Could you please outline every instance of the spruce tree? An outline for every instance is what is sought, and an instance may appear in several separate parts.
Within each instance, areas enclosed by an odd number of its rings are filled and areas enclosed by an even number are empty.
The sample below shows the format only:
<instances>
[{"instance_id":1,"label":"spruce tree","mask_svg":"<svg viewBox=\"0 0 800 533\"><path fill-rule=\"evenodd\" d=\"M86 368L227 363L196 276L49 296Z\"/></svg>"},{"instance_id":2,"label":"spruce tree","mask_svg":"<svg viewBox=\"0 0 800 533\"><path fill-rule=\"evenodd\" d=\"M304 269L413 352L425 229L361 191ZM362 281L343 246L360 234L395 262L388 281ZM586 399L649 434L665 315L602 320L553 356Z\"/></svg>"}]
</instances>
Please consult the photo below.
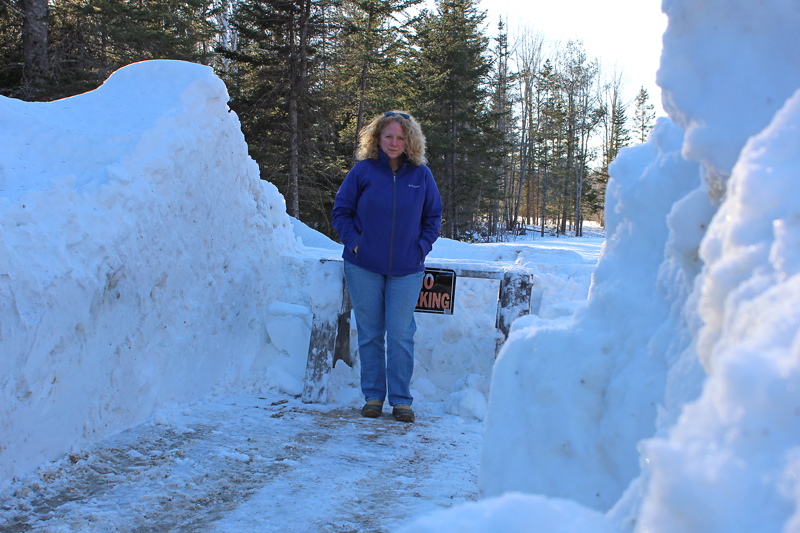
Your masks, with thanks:
<instances>
[{"instance_id":1,"label":"spruce tree","mask_svg":"<svg viewBox=\"0 0 800 533\"><path fill-rule=\"evenodd\" d=\"M23 12L17 6L15 2L0 2L0 95L11 97L21 97L23 74L23 60L22 31L24 20Z\"/></svg>"},{"instance_id":2,"label":"spruce tree","mask_svg":"<svg viewBox=\"0 0 800 533\"><path fill-rule=\"evenodd\" d=\"M491 87L492 111L494 118L494 126L500 136L501 146L499 147L501 159L495 171L496 175L494 186L497 192L491 200L486 233L487 240L495 240L500 235L498 224L508 218L500 214L500 202L504 201L504 206L508 206L512 172L512 158L510 152L516 141L514 126L514 115L513 111L516 101L513 94L513 85L516 80L516 76L510 72L510 54L507 31L502 19L498 23L498 34L495 40L494 59L493 63L494 69Z\"/></svg>"},{"instance_id":3,"label":"spruce tree","mask_svg":"<svg viewBox=\"0 0 800 533\"><path fill-rule=\"evenodd\" d=\"M24 84L35 87L42 84L47 73L48 61L48 25L47 21L48 11L48 0L20 0L24 16L23 33L23 74Z\"/></svg>"},{"instance_id":4,"label":"spruce tree","mask_svg":"<svg viewBox=\"0 0 800 533\"><path fill-rule=\"evenodd\" d=\"M232 98L230 106L239 115L251 155L259 164L262 179L274 182L286 199L289 214L330 235L330 211L336 189L341 181L344 167L328 95L322 82L328 64L323 61L330 31L328 18L334 7L330 2L305 0L286 1L276 0L263 0L238 4L232 23L237 32L237 49L219 49L228 64L224 75Z\"/></svg>"},{"instance_id":5,"label":"spruce tree","mask_svg":"<svg viewBox=\"0 0 800 533\"><path fill-rule=\"evenodd\" d=\"M654 126L655 114L654 106L649 103L649 98L648 91L642 86L635 99L634 122L634 131L639 142L642 143L646 142L648 135Z\"/></svg>"},{"instance_id":6,"label":"spruce tree","mask_svg":"<svg viewBox=\"0 0 800 533\"><path fill-rule=\"evenodd\" d=\"M495 120L489 108L489 76L492 66L487 54L489 42L481 29L486 14L478 11L474 0L438 0L435 12L423 11L415 25L416 32L412 41L416 52L409 79L414 80L415 111L423 123L428 140L428 160L441 192L444 205L442 233L449 238L474 238L482 214L489 210L496 195L495 168L499 161L502 136L494 126Z\"/></svg>"},{"instance_id":7,"label":"spruce tree","mask_svg":"<svg viewBox=\"0 0 800 533\"><path fill-rule=\"evenodd\" d=\"M538 129L537 160L544 169L545 178L542 183L541 197L542 201L542 235L548 219L559 222L564 211L565 192L571 180L572 174L567 165L568 153L568 106L562 91L561 76L554 65L550 60L546 60L537 78L541 101L538 120Z\"/></svg>"},{"instance_id":8,"label":"spruce tree","mask_svg":"<svg viewBox=\"0 0 800 533\"><path fill-rule=\"evenodd\" d=\"M406 10L422 0L345 0L329 15L329 33L323 84L327 99L333 103L334 122L347 152L352 155L359 130L376 115L391 109L404 109L410 104L404 89L408 84L401 66L407 59L407 43L405 39L409 21Z\"/></svg>"},{"instance_id":9,"label":"spruce tree","mask_svg":"<svg viewBox=\"0 0 800 533\"><path fill-rule=\"evenodd\" d=\"M0 55L12 60L0 69L0 89L3 93L29 100L49 100L69 96L96 88L115 70L130 63L148 59L180 59L198 62L208 61L208 47L203 45L214 39L215 29L210 20L215 8L205 0L54 0L47 4L47 15L44 20L39 16L35 2L28 2L30 13L13 8L11 4L2 4L0 14L10 13L10 18L3 17L3 25L0 29ZM23 37L24 44L21 48L8 42L13 37ZM35 23L30 30L31 20Z\"/></svg>"},{"instance_id":10,"label":"spruce tree","mask_svg":"<svg viewBox=\"0 0 800 533\"><path fill-rule=\"evenodd\" d=\"M602 128L602 164L595 176L596 185L592 199L591 209L593 213L603 212L605 198L605 189L609 178L608 167L622 148L629 145L631 141L630 132L627 128L627 104L622 100L623 80L624 76L619 70L612 74L611 79L603 88L599 111Z\"/></svg>"}]
</instances>

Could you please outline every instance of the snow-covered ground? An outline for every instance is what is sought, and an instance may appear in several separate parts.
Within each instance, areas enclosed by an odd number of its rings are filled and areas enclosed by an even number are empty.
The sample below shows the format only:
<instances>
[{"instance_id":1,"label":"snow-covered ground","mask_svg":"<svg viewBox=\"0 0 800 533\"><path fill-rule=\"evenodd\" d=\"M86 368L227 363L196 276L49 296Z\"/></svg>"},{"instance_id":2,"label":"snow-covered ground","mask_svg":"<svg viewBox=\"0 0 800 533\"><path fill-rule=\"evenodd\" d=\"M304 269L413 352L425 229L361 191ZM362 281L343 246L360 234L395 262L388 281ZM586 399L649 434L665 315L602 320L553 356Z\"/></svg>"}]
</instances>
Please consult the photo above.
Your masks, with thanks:
<instances>
[{"instance_id":1,"label":"snow-covered ground","mask_svg":"<svg viewBox=\"0 0 800 533\"><path fill-rule=\"evenodd\" d=\"M612 166L606 205L607 239L548 239L488 246L438 241L431 260L505 269L528 268L534 277L536 312L516 321L495 363L497 281L460 279L454 316L420 316L413 388L420 421L412 426L358 417L357 369L338 362L330 376L328 405L300 403L312 322L338 311L342 287L336 265L337 245L289 218L276 188L259 180L223 85L206 66L154 61L120 69L98 91L53 103L33 105L0 97L0 518L11 531L124 530L495 532L615 532L800 531L800 238L800 197L794 189L800 161L800 52L795 44L800 12L797 1L663 0L669 20L658 78L667 112L645 144L624 150Z\"/></svg>"},{"instance_id":2,"label":"snow-covered ground","mask_svg":"<svg viewBox=\"0 0 800 533\"><path fill-rule=\"evenodd\" d=\"M14 496L3 499L1 531L143 531L296 532L391 531L423 513L477 499L477 466L483 425L477 421L444 414L441 405L422 405L418 424L399 424L387 414L381 420L365 420L353 406L333 405L321 407L267 392L214 395L203 401L160 411L153 420L112 436L46 466L14 487Z\"/></svg>"}]
</instances>

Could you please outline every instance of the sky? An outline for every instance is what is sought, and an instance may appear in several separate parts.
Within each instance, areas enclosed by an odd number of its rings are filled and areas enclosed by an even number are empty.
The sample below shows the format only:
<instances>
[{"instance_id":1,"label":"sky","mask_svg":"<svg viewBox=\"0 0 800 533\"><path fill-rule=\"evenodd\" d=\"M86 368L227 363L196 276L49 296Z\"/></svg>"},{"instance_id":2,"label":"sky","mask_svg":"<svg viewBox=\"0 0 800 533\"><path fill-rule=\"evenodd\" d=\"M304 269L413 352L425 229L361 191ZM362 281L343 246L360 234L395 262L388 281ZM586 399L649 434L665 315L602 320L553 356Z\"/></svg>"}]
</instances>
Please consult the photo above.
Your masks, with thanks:
<instances>
[{"instance_id":1,"label":"sky","mask_svg":"<svg viewBox=\"0 0 800 533\"><path fill-rule=\"evenodd\" d=\"M524 28L541 29L549 40L582 39L590 57L598 58L610 70L617 64L627 76L627 97L632 101L641 86L646 88L658 116L665 115L661 105L659 87L654 83L658 68L662 45L661 37L666 27L667 19L660 9L660 0L616 0L605 2L593 0L562 0L557 2L537 0L480 0L480 8L487 11L487 22L490 33L494 33L500 16L507 22L510 34Z\"/></svg>"}]
</instances>

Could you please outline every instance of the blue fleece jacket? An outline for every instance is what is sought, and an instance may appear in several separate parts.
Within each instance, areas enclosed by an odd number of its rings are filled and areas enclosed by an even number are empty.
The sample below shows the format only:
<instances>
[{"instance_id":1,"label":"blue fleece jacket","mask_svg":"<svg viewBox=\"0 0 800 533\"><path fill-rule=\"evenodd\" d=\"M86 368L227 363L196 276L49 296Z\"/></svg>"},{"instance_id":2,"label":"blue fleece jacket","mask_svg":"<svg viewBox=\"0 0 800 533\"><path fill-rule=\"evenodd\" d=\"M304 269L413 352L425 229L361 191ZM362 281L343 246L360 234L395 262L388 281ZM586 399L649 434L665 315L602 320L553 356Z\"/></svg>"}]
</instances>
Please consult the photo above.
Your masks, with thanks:
<instances>
[{"instance_id":1,"label":"blue fleece jacket","mask_svg":"<svg viewBox=\"0 0 800 533\"><path fill-rule=\"evenodd\" d=\"M405 275L424 270L424 260L432 248L433 243L438 237L441 224L442 204L439 192L431 172L426 165L416 166L407 161L394 174L388 163L387 156L379 150L379 159L366 159L356 164L345 179L336 195L332 216L333 225L344 245L343 259L372 272L387 275ZM358 253L353 252L358 245Z\"/></svg>"}]
</instances>

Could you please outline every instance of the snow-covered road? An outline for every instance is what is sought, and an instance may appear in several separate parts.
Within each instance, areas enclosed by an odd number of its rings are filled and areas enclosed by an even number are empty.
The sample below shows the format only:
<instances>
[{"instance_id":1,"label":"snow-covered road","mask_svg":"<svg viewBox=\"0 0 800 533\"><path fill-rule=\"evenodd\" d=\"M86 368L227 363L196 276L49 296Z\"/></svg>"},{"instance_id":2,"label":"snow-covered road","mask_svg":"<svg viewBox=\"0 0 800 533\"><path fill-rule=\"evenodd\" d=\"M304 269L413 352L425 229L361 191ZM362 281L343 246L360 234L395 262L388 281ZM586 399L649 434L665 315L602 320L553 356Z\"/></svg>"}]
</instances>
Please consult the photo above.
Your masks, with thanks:
<instances>
[{"instance_id":1,"label":"snow-covered road","mask_svg":"<svg viewBox=\"0 0 800 533\"><path fill-rule=\"evenodd\" d=\"M208 401L158 413L151 422L130 429L42 468L38 473L14 484L15 494L0 508L0 531L30 531L135 532L140 531L293 532L389 532L427 512L477 498L477 475L483 423L444 414L441 403L423 402L417 407L418 421L413 424L397 423L387 409L379 420L362 418L355 407L306 405L295 399L262 395L212 396Z\"/></svg>"}]
</instances>

